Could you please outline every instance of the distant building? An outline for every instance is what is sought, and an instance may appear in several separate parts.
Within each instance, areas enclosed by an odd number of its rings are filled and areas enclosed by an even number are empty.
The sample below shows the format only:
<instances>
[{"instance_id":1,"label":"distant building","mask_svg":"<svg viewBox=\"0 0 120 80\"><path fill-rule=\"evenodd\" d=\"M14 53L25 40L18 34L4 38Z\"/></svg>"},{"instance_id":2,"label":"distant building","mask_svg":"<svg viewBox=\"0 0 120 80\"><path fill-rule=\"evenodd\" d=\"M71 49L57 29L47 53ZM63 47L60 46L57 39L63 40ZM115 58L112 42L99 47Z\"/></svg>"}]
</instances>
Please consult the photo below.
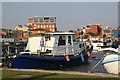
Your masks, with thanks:
<instances>
[{"instance_id":1,"label":"distant building","mask_svg":"<svg viewBox=\"0 0 120 80\"><path fill-rule=\"evenodd\" d=\"M27 25L21 26L23 25L17 25L15 28L15 30L27 31L28 31L29 27Z\"/></svg>"},{"instance_id":2,"label":"distant building","mask_svg":"<svg viewBox=\"0 0 120 80\"><path fill-rule=\"evenodd\" d=\"M29 34L29 26L25 25L24 26L20 25L17 25L15 28L14 34L15 32L18 36L15 37L22 39L27 39L29 35L28 32Z\"/></svg>"},{"instance_id":3,"label":"distant building","mask_svg":"<svg viewBox=\"0 0 120 80\"><path fill-rule=\"evenodd\" d=\"M86 26L85 31L85 33L90 33L88 32L95 33L102 33L102 25L100 24L94 24Z\"/></svg>"},{"instance_id":4,"label":"distant building","mask_svg":"<svg viewBox=\"0 0 120 80\"><path fill-rule=\"evenodd\" d=\"M3 42L8 41L13 42L14 41L13 36L14 36L13 31L15 30L9 29L4 29L0 28L0 42Z\"/></svg>"},{"instance_id":5,"label":"distant building","mask_svg":"<svg viewBox=\"0 0 120 80\"><path fill-rule=\"evenodd\" d=\"M80 31L75 31L77 39L81 38L80 37Z\"/></svg>"},{"instance_id":6,"label":"distant building","mask_svg":"<svg viewBox=\"0 0 120 80\"><path fill-rule=\"evenodd\" d=\"M9 29L0 29L0 32L1 38L12 38L13 36L13 31L15 30Z\"/></svg>"},{"instance_id":7,"label":"distant building","mask_svg":"<svg viewBox=\"0 0 120 80\"><path fill-rule=\"evenodd\" d=\"M38 17L29 18L28 21L28 25L31 25L31 29L41 29L39 28L45 29L52 32L56 32L57 31L56 22L56 17L40 17L36 16ZM38 31L40 30L36 30L34 31L36 32L32 31L34 33L38 33L42 30Z\"/></svg>"},{"instance_id":8,"label":"distant building","mask_svg":"<svg viewBox=\"0 0 120 80\"><path fill-rule=\"evenodd\" d=\"M79 29L76 31L75 30L76 36L76 37L78 40L81 36L82 35L84 34L83 30Z\"/></svg>"}]
</instances>

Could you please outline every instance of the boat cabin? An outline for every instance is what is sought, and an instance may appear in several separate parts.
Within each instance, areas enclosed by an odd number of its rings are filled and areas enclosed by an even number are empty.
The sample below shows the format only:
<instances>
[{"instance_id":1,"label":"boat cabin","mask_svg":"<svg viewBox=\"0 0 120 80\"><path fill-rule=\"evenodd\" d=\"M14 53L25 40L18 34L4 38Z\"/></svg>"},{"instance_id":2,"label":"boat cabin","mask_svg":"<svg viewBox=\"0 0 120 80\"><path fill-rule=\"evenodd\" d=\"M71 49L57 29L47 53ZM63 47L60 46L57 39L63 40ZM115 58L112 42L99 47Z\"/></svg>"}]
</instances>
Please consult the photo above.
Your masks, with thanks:
<instances>
[{"instance_id":1,"label":"boat cabin","mask_svg":"<svg viewBox=\"0 0 120 80\"><path fill-rule=\"evenodd\" d=\"M26 49L28 52L29 50L31 54L46 55L51 55L56 56L65 55L63 56L68 55L77 55L79 54L87 47L85 42L81 42L76 40L76 36L75 33L69 32L47 32L45 33L34 34L30 35L30 36L28 40L28 43Z\"/></svg>"}]
</instances>

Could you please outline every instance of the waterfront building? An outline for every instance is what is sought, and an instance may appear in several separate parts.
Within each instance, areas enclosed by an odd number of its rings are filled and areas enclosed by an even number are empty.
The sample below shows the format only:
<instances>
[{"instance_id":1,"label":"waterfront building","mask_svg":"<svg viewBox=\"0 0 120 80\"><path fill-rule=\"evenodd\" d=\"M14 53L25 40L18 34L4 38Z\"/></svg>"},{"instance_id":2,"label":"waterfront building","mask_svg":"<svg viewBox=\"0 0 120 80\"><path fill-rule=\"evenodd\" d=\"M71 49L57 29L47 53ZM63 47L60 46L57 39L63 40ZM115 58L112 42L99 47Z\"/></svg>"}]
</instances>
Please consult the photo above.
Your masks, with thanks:
<instances>
[{"instance_id":1,"label":"waterfront building","mask_svg":"<svg viewBox=\"0 0 120 80\"><path fill-rule=\"evenodd\" d=\"M29 28L34 29L41 29L39 28L46 29L47 31L56 32L57 31L56 22L56 17L49 17L51 16L45 17L41 17L38 16L30 18L28 20L28 25L32 26ZM40 30L34 30L31 32L35 33L39 33L42 31Z\"/></svg>"},{"instance_id":2,"label":"waterfront building","mask_svg":"<svg viewBox=\"0 0 120 80\"><path fill-rule=\"evenodd\" d=\"M0 29L0 33L2 38L12 38L13 36L13 31L15 30L9 29Z\"/></svg>"},{"instance_id":3,"label":"waterfront building","mask_svg":"<svg viewBox=\"0 0 120 80\"><path fill-rule=\"evenodd\" d=\"M100 24L89 24L91 25L87 25L85 29L85 33L90 33L88 32L95 33L102 33L102 25Z\"/></svg>"},{"instance_id":4,"label":"waterfront building","mask_svg":"<svg viewBox=\"0 0 120 80\"><path fill-rule=\"evenodd\" d=\"M23 25L17 25L15 28L15 30L27 31L28 31L29 27L27 25L21 26Z\"/></svg>"},{"instance_id":5,"label":"waterfront building","mask_svg":"<svg viewBox=\"0 0 120 80\"><path fill-rule=\"evenodd\" d=\"M9 29L4 29L0 28L0 36L1 34L0 38L0 42L5 42L6 41L13 42L14 41L13 36L14 36L13 31L15 30Z\"/></svg>"},{"instance_id":6,"label":"waterfront building","mask_svg":"<svg viewBox=\"0 0 120 80\"><path fill-rule=\"evenodd\" d=\"M76 38L79 39L82 37L80 36L84 34L84 33L82 29L77 29L79 30L75 31L76 35Z\"/></svg>"}]
</instances>

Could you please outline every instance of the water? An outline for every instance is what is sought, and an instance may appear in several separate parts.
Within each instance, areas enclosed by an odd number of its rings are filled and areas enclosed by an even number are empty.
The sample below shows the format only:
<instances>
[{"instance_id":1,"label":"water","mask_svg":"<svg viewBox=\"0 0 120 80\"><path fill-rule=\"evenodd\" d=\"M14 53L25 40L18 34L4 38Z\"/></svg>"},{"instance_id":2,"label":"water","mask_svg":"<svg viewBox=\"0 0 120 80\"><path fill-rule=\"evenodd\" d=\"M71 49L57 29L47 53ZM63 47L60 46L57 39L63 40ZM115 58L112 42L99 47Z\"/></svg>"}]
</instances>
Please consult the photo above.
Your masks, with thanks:
<instances>
[{"instance_id":1,"label":"water","mask_svg":"<svg viewBox=\"0 0 120 80\"><path fill-rule=\"evenodd\" d=\"M92 52L92 56L96 56L96 58L91 58L89 59L89 63L77 66L68 67L63 69L65 71L73 71L84 72L88 72L100 61L103 57L103 55L107 52ZM98 67L97 65L91 72L102 73L107 73L103 66L102 65L101 61L99 65L98 63Z\"/></svg>"}]
</instances>

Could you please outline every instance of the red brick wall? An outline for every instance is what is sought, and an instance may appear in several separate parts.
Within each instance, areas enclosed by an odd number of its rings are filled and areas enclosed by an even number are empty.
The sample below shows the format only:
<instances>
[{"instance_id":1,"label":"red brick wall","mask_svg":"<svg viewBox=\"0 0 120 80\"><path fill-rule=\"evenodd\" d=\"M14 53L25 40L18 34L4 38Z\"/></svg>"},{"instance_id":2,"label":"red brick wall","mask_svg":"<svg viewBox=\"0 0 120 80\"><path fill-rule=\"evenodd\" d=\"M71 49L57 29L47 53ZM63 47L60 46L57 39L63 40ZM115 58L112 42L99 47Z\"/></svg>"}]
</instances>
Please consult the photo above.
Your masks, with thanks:
<instances>
[{"instance_id":1,"label":"red brick wall","mask_svg":"<svg viewBox=\"0 0 120 80\"><path fill-rule=\"evenodd\" d=\"M90 28L86 29L86 33L92 32L93 33L101 33L101 27L103 27L99 24L100 25L89 25L89 27Z\"/></svg>"}]
</instances>

